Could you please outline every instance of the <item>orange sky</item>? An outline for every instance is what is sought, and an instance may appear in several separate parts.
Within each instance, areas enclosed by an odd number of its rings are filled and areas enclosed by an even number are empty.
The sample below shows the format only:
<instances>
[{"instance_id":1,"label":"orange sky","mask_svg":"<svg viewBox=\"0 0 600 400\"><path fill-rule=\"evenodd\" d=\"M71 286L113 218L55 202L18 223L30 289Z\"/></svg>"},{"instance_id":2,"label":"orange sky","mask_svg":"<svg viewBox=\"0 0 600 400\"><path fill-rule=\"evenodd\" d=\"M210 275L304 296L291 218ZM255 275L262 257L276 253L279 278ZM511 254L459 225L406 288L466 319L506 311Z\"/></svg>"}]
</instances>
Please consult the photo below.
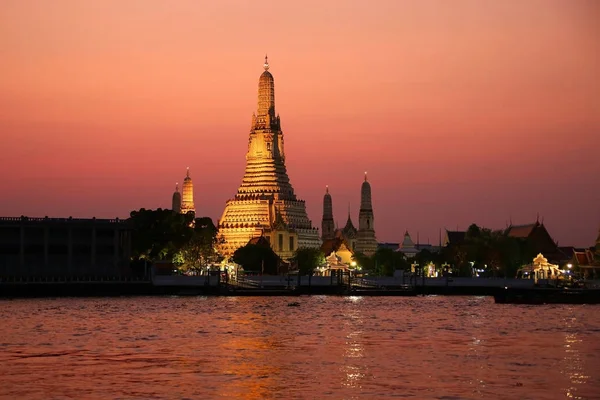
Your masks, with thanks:
<instances>
[{"instance_id":1,"label":"orange sky","mask_svg":"<svg viewBox=\"0 0 600 400\"><path fill-rule=\"evenodd\" d=\"M220 219L226 200L234 195L242 178L247 140L264 54L268 52L276 90L276 103L285 135L288 173L299 197L305 200L313 224L320 227L323 190L329 184L338 223L344 225L349 201L356 224L363 171L367 170L373 189L377 236L380 241L400 241L405 230L437 244L438 228L465 229L470 222L501 229L510 218L515 223L533 222L538 212L560 245L593 245L600 223L599 163L597 156L600 140L600 4L594 0L348 1L258 2L254 1L70 0L3 0L0 4L0 130L2 149L0 160L0 215L126 217L131 209L168 207L175 182L181 181L190 165L198 214Z\"/></svg>"}]
</instances>

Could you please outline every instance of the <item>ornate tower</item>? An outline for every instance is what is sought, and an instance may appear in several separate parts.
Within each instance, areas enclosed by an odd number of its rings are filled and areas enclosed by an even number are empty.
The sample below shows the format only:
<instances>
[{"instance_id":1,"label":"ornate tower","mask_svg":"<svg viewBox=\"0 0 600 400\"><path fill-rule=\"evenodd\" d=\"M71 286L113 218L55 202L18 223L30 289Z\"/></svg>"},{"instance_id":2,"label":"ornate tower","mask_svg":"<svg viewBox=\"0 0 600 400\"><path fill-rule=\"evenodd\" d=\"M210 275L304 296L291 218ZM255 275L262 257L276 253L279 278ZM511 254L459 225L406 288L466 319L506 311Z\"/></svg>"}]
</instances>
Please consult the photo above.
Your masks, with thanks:
<instances>
[{"instance_id":1,"label":"ornate tower","mask_svg":"<svg viewBox=\"0 0 600 400\"><path fill-rule=\"evenodd\" d=\"M193 183L190 177L189 168L188 166L182 189L181 213L185 214L190 211L195 213L195 210L193 194Z\"/></svg>"},{"instance_id":2,"label":"ornate tower","mask_svg":"<svg viewBox=\"0 0 600 400\"><path fill-rule=\"evenodd\" d=\"M377 249L377 242L375 236L374 223L374 219L371 196L371 187L367 179L367 173L365 172L364 181L361 188L361 202L359 214L359 227L357 235L356 251L363 253L368 256L374 253Z\"/></svg>"},{"instance_id":3,"label":"ornate tower","mask_svg":"<svg viewBox=\"0 0 600 400\"><path fill-rule=\"evenodd\" d=\"M321 227L322 239L324 241L329 239L333 239L335 235L335 228L332 207L332 198L330 194L327 186L323 201L323 214Z\"/></svg>"},{"instance_id":4,"label":"ornate tower","mask_svg":"<svg viewBox=\"0 0 600 400\"><path fill-rule=\"evenodd\" d=\"M348 204L348 216L346 224L340 232L341 236L349 245L351 250L355 251L356 247L357 233L357 229L355 228L351 218L350 208L350 204Z\"/></svg>"},{"instance_id":5,"label":"ornate tower","mask_svg":"<svg viewBox=\"0 0 600 400\"><path fill-rule=\"evenodd\" d=\"M286 171L283 134L281 129L280 118L275 112L274 87L274 79L269 70L268 60L265 56L264 71L259 79L257 112L253 116L249 135L245 174L234 198L227 201L225 209L218 225L220 236L223 241L219 249L224 256L231 256L236 249L247 244L253 237L264 236L270 243L274 251L284 259L291 257L298 247L320 247L320 241L317 229L313 227L307 215L304 201L297 199Z\"/></svg>"},{"instance_id":6,"label":"ornate tower","mask_svg":"<svg viewBox=\"0 0 600 400\"><path fill-rule=\"evenodd\" d=\"M179 192L178 183L176 183L176 187L172 197L172 210L175 212L180 213L181 211L182 200L181 197L181 193Z\"/></svg>"}]
</instances>

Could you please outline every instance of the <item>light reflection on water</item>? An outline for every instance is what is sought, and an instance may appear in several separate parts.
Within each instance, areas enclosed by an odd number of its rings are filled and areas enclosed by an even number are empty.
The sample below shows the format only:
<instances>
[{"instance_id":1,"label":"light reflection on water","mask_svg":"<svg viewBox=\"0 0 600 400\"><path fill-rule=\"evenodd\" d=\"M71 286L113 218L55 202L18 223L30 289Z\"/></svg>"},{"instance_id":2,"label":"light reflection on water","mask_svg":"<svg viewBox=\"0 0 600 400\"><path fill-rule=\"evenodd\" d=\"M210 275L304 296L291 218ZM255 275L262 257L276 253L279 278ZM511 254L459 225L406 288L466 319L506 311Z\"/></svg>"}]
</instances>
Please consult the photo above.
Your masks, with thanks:
<instances>
[{"instance_id":1,"label":"light reflection on water","mask_svg":"<svg viewBox=\"0 0 600 400\"><path fill-rule=\"evenodd\" d=\"M585 361L580 352L580 348L583 340L578 338L578 332L582 327L570 306L565 310L563 319L565 328L564 337L564 349L565 355L563 359L562 373L569 379L570 385L566 388L565 393L567 398L576 399L584 399L578 393L578 388L585 384L590 377L585 372Z\"/></svg>"},{"instance_id":2,"label":"light reflection on water","mask_svg":"<svg viewBox=\"0 0 600 400\"><path fill-rule=\"evenodd\" d=\"M359 303L363 298L356 296L350 296L345 308L343 316L346 318L345 327L346 336L345 345L345 351L344 356L346 359L340 369L342 373L342 386L348 388L361 388L360 382L365 376L362 367L363 363L359 360L355 360L363 357L364 348L362 343L363 337L362 324L363 326L362 312L357 303Z\"/></svg>"},{"instance_id":3,"label":"light reflection on water","mask_svg":"<svg viewBox=\"0 0 600 400\"><path fill-rule=\"evenodd\" d=\"M195 398L292 399L296 398L375 399L391 397L409 397L415 399L554 399L559 398L600 399L600 356L600 306L530 306L496 305L490 297L336 297L314 296L295 298L204 298L186 297L90 299L0 300L0 377L0 398L74 398L97 399L128 398ZM300 301L300 307L287 307L293 301Z\"/></svg>"}]
</instances>

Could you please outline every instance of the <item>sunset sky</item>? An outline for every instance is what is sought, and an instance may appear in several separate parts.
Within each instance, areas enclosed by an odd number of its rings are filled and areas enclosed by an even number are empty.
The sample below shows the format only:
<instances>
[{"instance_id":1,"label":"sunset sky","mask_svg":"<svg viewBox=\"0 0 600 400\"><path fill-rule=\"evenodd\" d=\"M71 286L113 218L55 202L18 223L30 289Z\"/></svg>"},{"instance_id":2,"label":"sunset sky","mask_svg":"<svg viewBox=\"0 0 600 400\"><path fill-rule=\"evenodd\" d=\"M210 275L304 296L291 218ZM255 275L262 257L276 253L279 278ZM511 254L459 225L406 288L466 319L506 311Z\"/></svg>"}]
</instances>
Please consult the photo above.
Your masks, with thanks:
<instances>
[{"instance_id":1,"label":"sunset sky","mask_svg":"<svg viewBox=\"0 0 600 400\"><path fill-rule=\"evenodd\" d=\"M376 235L379 241L401 241L405 230L437 245L439 229L466 229L470 223L496 228L535 221L538 213L559 245L593 246L600 226L600 2L569 0L360 1L346 0L265 1L61 0L3 0L0 4L0 216L127 217L132 209L169 207L176 180L182 182L188 165L194 182L197 214L217 220L242 180L250 126L264 57L267 52L275 82L276 111L281 115L289 177L299 197L305 200L312 223L320 227L323 193L329 184L336 219L343 227L349 204L356 225L363 172L367 170L373 193Z\"/></svg>"}]
</instances>

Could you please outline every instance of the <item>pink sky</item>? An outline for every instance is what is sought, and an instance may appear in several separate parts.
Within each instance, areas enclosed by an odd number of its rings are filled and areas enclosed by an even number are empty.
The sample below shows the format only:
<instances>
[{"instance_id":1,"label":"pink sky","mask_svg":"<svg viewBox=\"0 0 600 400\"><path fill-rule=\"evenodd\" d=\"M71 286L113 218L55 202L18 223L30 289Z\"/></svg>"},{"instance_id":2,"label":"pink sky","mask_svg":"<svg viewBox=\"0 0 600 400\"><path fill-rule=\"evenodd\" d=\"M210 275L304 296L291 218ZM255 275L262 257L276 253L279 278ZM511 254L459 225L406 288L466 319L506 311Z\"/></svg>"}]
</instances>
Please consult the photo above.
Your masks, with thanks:
<instances>
[{"instance_id":1,"label":"pink sky","mask_svg":"<svg viewBox=\"0 0 600 400\"><path fill-rule=\"evenodd\" d=\"M319 228L325 184L330 186L336 220L343 226L350 201L353 219L357 223L360 187L365 169L372 185L377 237L381 241L400 241L405 230L437 244L439 228L464 229L472 222L494 228L535 221L538 212L560 245L593 245L600 225L599 149L600 141L600 7L595 0L350 1L258 2L254 1L70 0L5 0L0 3L0 184L0 216L126 217L131 209L169 207L175 181L181 182L190 165L198 214L220 219L226 200L234 195L243 175L248 136L264 54L268 52L276 90L276 107L281 116L285 136L288 173L298 196L306 201L310 218Z\"/></svg>"}]
</instances>

